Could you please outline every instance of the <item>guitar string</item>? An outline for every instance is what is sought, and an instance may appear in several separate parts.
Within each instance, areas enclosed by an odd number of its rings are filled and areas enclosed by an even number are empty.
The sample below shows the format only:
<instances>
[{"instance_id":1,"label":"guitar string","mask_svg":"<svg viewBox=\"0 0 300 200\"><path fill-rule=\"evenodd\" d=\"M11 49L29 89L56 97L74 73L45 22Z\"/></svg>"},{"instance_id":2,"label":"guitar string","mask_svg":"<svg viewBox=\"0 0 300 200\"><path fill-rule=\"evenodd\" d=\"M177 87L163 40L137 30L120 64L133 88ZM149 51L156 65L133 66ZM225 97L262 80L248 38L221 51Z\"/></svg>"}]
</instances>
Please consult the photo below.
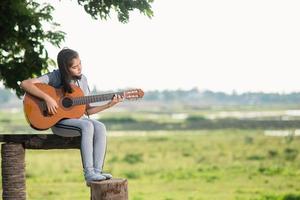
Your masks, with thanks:
<instances>
[{"instance_id":1,"label":"guitar string","mask_svg":"<svg viewBox=\"0 0 300 200\"><path fill-rule=\"evenodd\" d=\"M90 96L76 97L72 99L72 105L81 105L85 104L90 103L101 101L104 101L112 99L112 97L116 94L121 95L124 93L122 92L118 92L114 93L102 94ZM47 111L47 107L46 102L42 101L41 100L38 104L41 110L43 111Z\"/></svg>"}]
</instances>

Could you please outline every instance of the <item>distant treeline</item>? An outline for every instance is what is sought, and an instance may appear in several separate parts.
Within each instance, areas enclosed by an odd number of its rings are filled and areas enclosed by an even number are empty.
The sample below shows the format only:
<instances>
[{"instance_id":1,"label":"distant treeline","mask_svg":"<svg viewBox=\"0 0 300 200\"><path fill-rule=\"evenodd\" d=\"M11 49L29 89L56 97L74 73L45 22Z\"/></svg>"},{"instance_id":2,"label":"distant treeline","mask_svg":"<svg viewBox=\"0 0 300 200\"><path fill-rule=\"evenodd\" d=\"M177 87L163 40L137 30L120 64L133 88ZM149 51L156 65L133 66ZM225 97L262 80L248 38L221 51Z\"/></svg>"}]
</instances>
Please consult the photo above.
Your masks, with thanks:
<instances>
[{"instance_id":1,"label":"distant treeline","mask_svg":"<svg viewBox=\"0 0 300 200\"><path fill-rule=\"evenodd\" d=\"M300 104L300 92L289 93L285 94L277 93L252 92L243 93L239 94L233 92L229 94L222 92L215 92L208 90L204 91L200 91L196 89L189 90L176 90L150 91L145 94L144 100L153 101L176 101L190 103L208 105L267 105L278 104L282 105L289 104Z\"/></svg>"},{"instance_id":2,"label":"distant treeline","mask_svg":"<svg viewBox=\"0 0 300 200\"><path fill-rule=\"evenodd\" d=\"M254 92L250 92L238 94L235 91L230 94L222 92L216 92L208 90L202 91L197 90L199 89L193 89L189 90L161 90L163 91L156 90L150 91L146 91L143 101L175 102L199 105L271 105L276 104L274 105L299 104L300 102L300 92L288 93L274 93ZM0 88L0 103L5 103L13 99L14 100L18 97L11 91L7 89ZM93 90L93 93L103 93L103 91L99 92Z\"/></svg>"},{"instance_id":3,"label":"distant treeline","mask_svg":"<svg viewBox=\"0 0 300 200\"><path fill-rule=\"evenodd\" d=\"M210 120L212 119L207 119L201 116L192 116L183 121L174 123L170 122L162 122L155 120L137 120L130 117L116 118L109 118L99 119L99 121L104 122L110 130L197 130L206 129L204 130L213 129L252 129L275 130L280 130L284 129L288 130L300 128L300 120L293 120L269 119L263 119L265 120L257 119L239 119L229 118Z\"/></svg>"}]
</instances>

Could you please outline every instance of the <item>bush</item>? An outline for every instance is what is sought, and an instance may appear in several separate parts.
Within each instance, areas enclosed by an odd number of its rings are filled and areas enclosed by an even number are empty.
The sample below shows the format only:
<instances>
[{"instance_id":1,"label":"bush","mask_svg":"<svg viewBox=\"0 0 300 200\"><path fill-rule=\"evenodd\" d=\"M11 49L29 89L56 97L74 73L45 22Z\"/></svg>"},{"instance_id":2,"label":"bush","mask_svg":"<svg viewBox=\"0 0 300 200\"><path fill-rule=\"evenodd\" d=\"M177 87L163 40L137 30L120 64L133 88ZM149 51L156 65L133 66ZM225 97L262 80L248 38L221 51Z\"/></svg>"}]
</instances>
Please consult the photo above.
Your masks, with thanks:
<instances>
[{"instance_id":1,"label":"bush","mask_svg":"<svg viewBox=\"0 0 300 200\"><path fill-rule=\"evenodd\" d=\"M297 149L287 148L284 150L284 155L286 160L292 161L296 159L298 154L298 150Z\"/></svg>"},{"instance_id":2,"label":"bush","mask_svg":"<svg viewBox=\"0 0 300 200\"><path fill-rule=\"evenodd\" d=\"M131 179L138 179L140 176L140 174L136 172L130 171L126 172L123 173L126 178Z\"/></svg>"},{"instance_id":3,"label":"bush","mask_svg":"<svg viewBox=\"0 0 300 200\"><path fill-rule=\"evenodd\" d=\"M203 116L190 116L186 118L186 121L189 122L203 121L208 120Z\"/></svg>"},{"instance_id":4,"label":"bush","mask_svg":"<svg viewBox=\"0 0 300 200\"><path fill-rule=\"evenodd\" d=\"M269 150L268 152L268 156L271 158L277 157L278 155L278 151L276 150Z\"/></svg>"},{"instance_id":5,"label":"bush","mask_svg":"<svg viewBox=\"0 0 300 200\"><path fill-rule=\"evenodd\" d=\"M300 200L300 195L292 194L288 194L286 195L281 199L284 200Z\"/></svg>"},{"instance_id":6,"label":"bush","mask_svg":"<svg viewBox=\"0 0 300 200\"><path fill-rule=\"evenodd\" d=\"M124 161L130 164L135 164L141 162L143 162L142 156L144 156L140 153L138 154L126 154L123 160Z\"/></svg>"}]
</instances>

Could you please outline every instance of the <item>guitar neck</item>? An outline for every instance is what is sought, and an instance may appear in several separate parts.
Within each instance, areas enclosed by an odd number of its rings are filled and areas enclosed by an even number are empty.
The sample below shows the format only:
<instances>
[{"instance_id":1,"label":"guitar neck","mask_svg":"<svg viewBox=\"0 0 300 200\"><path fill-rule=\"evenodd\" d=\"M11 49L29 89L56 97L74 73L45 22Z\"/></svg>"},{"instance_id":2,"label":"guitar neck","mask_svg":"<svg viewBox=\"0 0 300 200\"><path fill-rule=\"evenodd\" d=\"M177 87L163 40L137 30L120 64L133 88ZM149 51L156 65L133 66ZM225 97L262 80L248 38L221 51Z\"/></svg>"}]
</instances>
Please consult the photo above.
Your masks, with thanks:
<instances>
[{"instance_id":1,"label":"guitar neck","mask_svg":"<svg viewBox=\"0 0 300 200\"><path fill-rule=\"evenodd\" d=\"M80 105L92 103L98 102L107 101L112 99L114 95L123 95L124 92L114 92L116 93L111 93L95 95L85 96L73 98L73 105Z\"/></svg>"}]
</instances>

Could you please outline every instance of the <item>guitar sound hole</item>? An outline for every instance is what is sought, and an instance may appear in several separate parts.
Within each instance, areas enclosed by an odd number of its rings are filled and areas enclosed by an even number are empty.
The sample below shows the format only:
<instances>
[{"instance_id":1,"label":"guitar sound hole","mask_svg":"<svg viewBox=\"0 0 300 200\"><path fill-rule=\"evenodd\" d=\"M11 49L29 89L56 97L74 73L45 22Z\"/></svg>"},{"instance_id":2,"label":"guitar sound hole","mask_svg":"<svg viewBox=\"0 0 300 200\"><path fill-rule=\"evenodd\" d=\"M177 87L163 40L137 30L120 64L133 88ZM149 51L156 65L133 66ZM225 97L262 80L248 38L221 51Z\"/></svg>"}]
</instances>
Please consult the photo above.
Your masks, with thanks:
<instances>
[{"instance_id":1,"label":"guitar sound hole","mask_svg":"<svg viewBox=\"0 0 300 200\"><path fill-rule=\"evenodd\" d=\"M62 101L62 105L66 108L68 108L72 106L73 102L71 98L65 97Z\"/></svg>"}]
</instances>

